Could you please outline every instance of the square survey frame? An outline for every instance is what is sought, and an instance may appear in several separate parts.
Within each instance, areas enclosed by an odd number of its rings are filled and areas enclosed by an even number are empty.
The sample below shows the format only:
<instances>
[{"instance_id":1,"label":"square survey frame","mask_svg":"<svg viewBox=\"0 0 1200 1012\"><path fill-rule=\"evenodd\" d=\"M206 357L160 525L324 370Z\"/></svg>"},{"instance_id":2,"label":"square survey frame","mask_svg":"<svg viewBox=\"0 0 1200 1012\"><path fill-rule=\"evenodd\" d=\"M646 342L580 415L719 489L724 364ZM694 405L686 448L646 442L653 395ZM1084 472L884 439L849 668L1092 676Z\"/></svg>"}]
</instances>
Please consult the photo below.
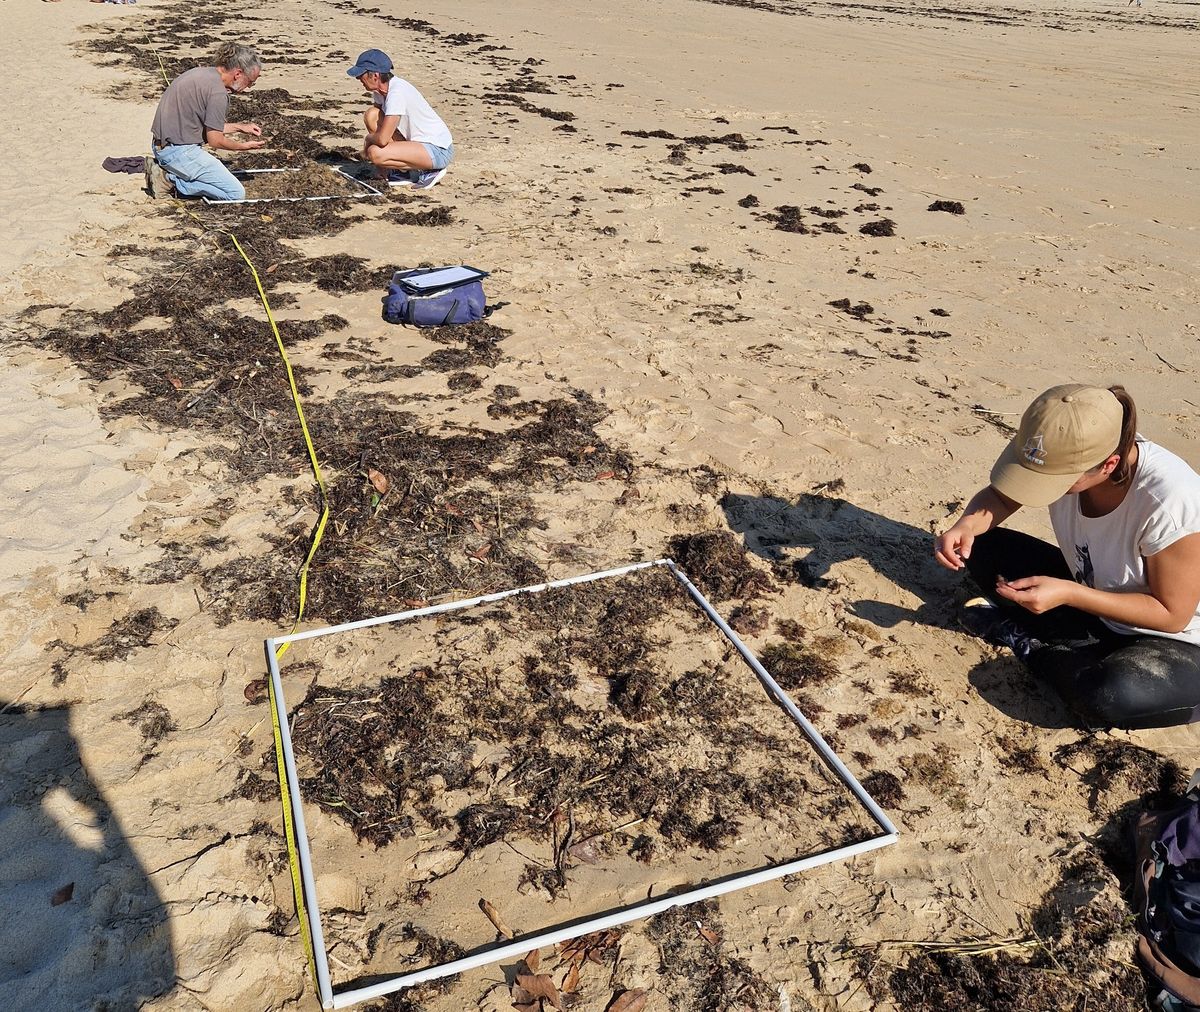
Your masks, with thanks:
<instances>
[{"instance_id":1,"label":"square survey frame","mask_svg":"<svg viewBox=\"0 0 1200 1012\"><path fill-rule=\"evenodd\" d=\"M234 200L216 200L204 195L203 202L211 206L241 205L245 204L358 199L383 196L382 192L361 179L337 166L327 166L332 173L342 176L355 185L362 188L363 192L306 197L281 197ZM301 170L288 168L271 168L269 169L249 169L239 170L233 174L241 176L280 172L293 172Z\"/></svg>"},{"instance_id":2,"label":"square survey frame","mask_svg":"<svg viewBox=\"0 0 1200 1012\"><path fill-rule=\"evenodd\" d=\"M674 907L693 903L890 845L898 840L898 832L892 822L734 631L672 560L662 559L355 622L266 639L265 648L280 733L303 897L313 949L318 994L323 1008L344 1008L416 985L494 963L591 933L652 916ZM880 835L804 858L722 877L703 886L625 907L610 913L547 930L468 954L461 958L397 976L362 987L333 992L321 924L321 920L276 648L299 641L461 610L523 594L536 594L550 589L589 583L659 566L666 568L725 636L757 676L768 693L797 724L823 760L879 826Z\"/></svg>"}]
</instances>

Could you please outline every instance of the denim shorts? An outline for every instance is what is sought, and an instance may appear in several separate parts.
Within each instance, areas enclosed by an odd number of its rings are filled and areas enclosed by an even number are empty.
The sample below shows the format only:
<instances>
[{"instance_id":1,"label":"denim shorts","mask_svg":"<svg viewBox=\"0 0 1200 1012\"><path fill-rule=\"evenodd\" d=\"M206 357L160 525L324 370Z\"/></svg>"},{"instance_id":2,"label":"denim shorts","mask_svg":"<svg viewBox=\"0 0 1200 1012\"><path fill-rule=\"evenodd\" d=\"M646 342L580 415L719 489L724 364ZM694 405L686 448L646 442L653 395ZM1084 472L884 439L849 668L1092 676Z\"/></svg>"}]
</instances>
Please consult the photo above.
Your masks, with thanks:
<instances>
[{"instance_id":1,"label":"denim shorts","mask_svg":"<svg viewBox=\"0 0 1200 1012\"><path fill-rule=\"evenodd\" d=\"M419 142L428 152L432 161L432 166L433 170L440 170L445 168L452 162L454 155L454 149L453 144L447 147L441 147L425 142Z\"/></svg>"}]
</instances>

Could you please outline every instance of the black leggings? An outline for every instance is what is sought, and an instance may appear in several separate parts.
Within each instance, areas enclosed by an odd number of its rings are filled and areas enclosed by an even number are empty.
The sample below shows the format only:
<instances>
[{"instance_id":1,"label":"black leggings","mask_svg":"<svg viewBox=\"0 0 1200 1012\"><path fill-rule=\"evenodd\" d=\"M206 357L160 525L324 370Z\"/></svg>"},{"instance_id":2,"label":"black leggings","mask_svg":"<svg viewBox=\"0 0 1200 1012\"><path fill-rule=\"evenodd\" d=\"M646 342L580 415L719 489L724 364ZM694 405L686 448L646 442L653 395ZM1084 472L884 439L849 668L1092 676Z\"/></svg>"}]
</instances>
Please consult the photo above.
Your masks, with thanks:
<instances>
[{"instance_id":1,"label":"black leggings","mask_svg":"<svg viewBox=\"0 0 1200 1012\"><path fill-rule=\"evenodd\" d=\"M1029 535L999 527L976 539L966 566L973 579L1024 631L1045 645L1031 652L1025 663L1036 676L1052 686L1090 728L1115 727L1130 729L1171 726L1200 720L1200 646L1159 636L1119 634L1096 617L1065 605L1037 615L994 594L998 575L1010 580L1037 575L1074 579L1059 549Z\"/></svg>"}]
</instances>

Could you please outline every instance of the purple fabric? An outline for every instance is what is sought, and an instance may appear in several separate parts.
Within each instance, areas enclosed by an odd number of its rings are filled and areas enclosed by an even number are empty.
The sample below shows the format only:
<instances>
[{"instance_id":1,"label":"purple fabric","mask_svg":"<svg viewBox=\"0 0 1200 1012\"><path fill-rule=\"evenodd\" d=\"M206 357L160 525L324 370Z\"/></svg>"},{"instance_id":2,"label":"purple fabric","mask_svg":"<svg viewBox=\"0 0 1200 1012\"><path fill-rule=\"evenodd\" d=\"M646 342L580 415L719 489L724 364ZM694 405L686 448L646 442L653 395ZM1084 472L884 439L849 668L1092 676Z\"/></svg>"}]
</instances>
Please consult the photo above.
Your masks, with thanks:
<instances>
[{"instance_id":1,"label":"purple fabric","mask_svg":"<svg viewBox=\"0 0 1200 1012\"><path fill-rule=\"evenodd\" d=\"M102 168L109 172L135 174L143 173L145 162L143 156L111 156L105 158L102 163Z\"/></svg>"},{"instance_id":2,"label":"purple fabric","mask_svg":"<svg viewBox=\"0 0 1200 1012\"><path fill-rule=\"evenodd\" d=\"M1179 866L1189 861L1200 861L1200 806L1190 803L1165 824L1159 836L1159 841L1165 849L1165 857L1168 864Z\"/></svg>"}]
</instances>

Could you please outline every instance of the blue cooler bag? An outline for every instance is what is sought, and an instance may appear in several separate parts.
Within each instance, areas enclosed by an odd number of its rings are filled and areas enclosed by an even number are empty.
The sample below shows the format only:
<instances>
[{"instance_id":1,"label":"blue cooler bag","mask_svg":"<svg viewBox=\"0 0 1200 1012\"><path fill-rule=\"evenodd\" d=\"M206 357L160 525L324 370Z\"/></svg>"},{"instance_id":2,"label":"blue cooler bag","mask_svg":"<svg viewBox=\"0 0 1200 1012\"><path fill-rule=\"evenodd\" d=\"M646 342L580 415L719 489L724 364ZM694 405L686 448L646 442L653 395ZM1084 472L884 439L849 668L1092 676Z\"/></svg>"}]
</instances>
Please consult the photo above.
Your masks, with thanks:
<instances>
[{"instance_id":1,"label":"blue cooler bag","mask_svg":"<svg viewBox=\"0 0 1200 1012\"><path fill-rule=\"evenodd\" d=\"M437 268L421 268L395 272L383 302L383 316L388 323L432 327L476 322L486 317L489 312L481 280L489 274L471 267L457 266Z\"/></svg>"}]
</instances>

